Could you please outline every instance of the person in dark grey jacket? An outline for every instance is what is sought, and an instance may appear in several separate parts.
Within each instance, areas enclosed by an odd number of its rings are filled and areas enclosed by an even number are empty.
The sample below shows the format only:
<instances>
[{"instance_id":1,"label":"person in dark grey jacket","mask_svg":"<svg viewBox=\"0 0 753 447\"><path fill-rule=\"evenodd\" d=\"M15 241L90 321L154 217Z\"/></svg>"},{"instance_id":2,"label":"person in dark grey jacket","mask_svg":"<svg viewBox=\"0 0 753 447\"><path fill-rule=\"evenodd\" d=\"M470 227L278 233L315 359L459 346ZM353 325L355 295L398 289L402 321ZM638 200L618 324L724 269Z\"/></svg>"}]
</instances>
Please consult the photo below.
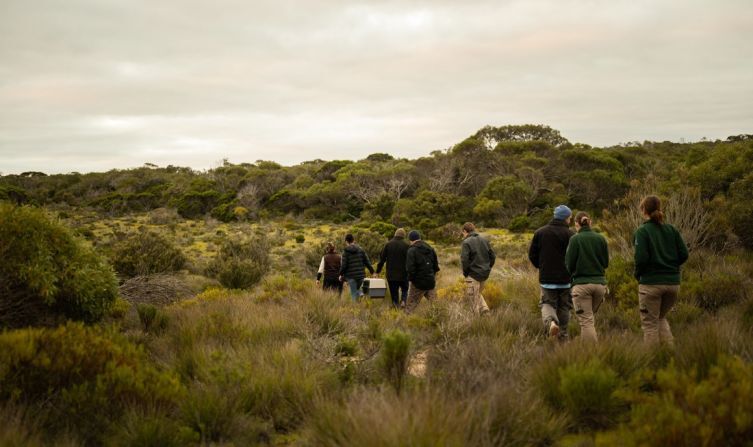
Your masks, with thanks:
<instances>
[{"instance_id":1,"label":"person in dark grey jacket","mask_svg":"<svg viewBox=\"0 0 753 447\"><path fill-rule=\"evenodd\" d=\"M437 298L436 289L436 274L440 270L436 253L432 247L421 239L420 233L413 229L409 234L409 238L411 245L408 251L406 262L406 269L410 286L405 310L408 314L413 311L424 296L431 301Z\"/></svg>"},{"instance_id":2,"label":"person in dark grey jacket","mask_svg":"<svg viewBox=\"0 0 753 447\"><path fill-rule=\"evenodd\" d=\"M461 246L461 261L463 273L465 280L466 299L476 314L483 314L489 312L489 308L482 294L485 282L489 276L496 259L495 253L487 240L481 237L476 231L475 225L470 222L466 222L463 226L463 233L464 239Z\"/></svg>"},{"instance_id":3,"label":"person in dark grey jacket","mask_svg":"<svg viewBox=\"0 0 753 447\"><path fill-rule=\"evenodd\" d=\"M377 274L381 273L383 266L387 263L386 277L393 305L396 307L405 306L407 299L409 285L406 272L406 261L409 244L405 241L406 233L402 227L395 231L394 238L385 245L381 253L379 262L376 270Z\"/></svg>"},{"instance_id":4,"label":"person in dark grey jacket","mask_svg":"<svg viewBox=\"0 0 753 447\"><path fill-rule=\"evenodd\" d=\"M355 301L363 295L361 288L365 278L365 274L364 270L368 269L371 274L374 274L374 269L371 264L368 255L361 247L356 244L352 234L347 234L345 240L347 245L343 251L342 260L340 271L340 279L345 281L349 284L352 301Z\"/></svg>"},{"instance_id":5,"label":"person in dark grey jacket","mask_svg":"<svg viewBox=\"0 0 753 447\"><path fill-rule=\"evenodd\" d=\"M569 227L572 211L565 205L560 205L555 208L553 219L546 225L535 232L529 249L529 260L539 271L539 281L541 289L540 305L544 326L550 337L562 340L567 340L567 327L570 317L570 312L573 307L571 292L571 277L565 265L565 256L569 241L574 233Z\"/></svg>"}]
</instances>

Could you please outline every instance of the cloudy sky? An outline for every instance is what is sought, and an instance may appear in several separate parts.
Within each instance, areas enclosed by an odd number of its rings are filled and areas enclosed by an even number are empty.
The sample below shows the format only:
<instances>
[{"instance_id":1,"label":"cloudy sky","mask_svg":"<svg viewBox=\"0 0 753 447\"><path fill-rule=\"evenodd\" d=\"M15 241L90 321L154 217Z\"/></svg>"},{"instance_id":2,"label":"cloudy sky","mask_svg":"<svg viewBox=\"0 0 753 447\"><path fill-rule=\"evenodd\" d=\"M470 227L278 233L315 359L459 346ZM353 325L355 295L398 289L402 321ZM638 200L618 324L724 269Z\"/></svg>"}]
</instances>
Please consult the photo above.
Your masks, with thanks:
<instances>
[{"instance_id":1,"label":"cloudy sky","mask_svg":"<svg viewBox=\"0 0 753 447\"><path fill-rule=\"evenodd\" d=\"M453 145L485 125L544 123L560 130L571 141L603 146L637 140L723 139L732 134L753 133L753 4L748 0L620 0L428 1L87 0L0 0L0 173L93 171L141 166L144 162L210 168L226 158L235 163L267 159L291 165L309 159L358 159L376 151L413 158Z\"/></svg>"}]
</instances>

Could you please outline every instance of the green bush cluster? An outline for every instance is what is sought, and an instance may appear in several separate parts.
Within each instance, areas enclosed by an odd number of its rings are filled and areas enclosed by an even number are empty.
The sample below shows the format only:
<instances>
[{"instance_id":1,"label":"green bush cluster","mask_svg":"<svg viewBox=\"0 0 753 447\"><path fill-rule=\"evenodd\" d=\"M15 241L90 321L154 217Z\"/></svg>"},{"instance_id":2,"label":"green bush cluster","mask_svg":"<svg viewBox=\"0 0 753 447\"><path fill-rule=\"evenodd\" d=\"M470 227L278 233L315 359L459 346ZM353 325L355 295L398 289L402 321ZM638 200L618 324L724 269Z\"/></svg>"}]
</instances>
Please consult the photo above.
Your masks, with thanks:
<instances>
[{"instance_id":1,"label":"green bush cluster","mask_svg":"<svg viewBox=\"0 0 753 447\"><path fill-rule=\"evenodd\" d=\"M15 327L48 322L58 316L90 322L98 320L104 316L117 296L117 281L111 267L92 248L88 243L74 236L72 232L61 224L48 218L41 209L25 206L16 206L6 203L0 203L0 293L0 326Z\"/></svg>"},{"instance_id":2,"label":"green bush cluster","mask_svg":"<svg viewBox=\"0 0 753 447\"><path fill-rule=\"evenodd\" d=\"M712 368L708 377L698 382L692 371L682 370L672 366L657 373L658 389L656 393L642 394L635 397L630 421L619 432L604 436L602 442L605 446L611 441L619 439L621 445L631 446L636 445L749 445L753 435L753 401L750 397L753 393L753 366L736 357L724 357Z\"/></svg>"},{"instance_id":3,"label":"green bush cluster","mask_svg":"<svg viewBox=\"0 0 753 447\"><path fill-rule=\"evenodd\" d=\"M218 254L210 263L207 268L207 275L215 278L225 287L233 289L247 289L258 283L270 268L269 244L265 238L260 237L255 239L237 240L227 240L222 246Z\"/></svg>"},{"instance_id":4,"label":"green bush cluster","mask_svg":"<svg viewBox=\"0 0 753 447\"><path fill-rule=\"evenodd\" d=\"M113 250L113 264L117 272L126 277L144 276L159 273L172 272L180 270L186 265L186 257L178 247L168 239L160 234L152 231L142 231L130 235Z\"/></svg>"},{"instance_id":5,"label":"green bush cluster","mask_svg":"<svg viewBox=\"0 0 753 447\"><path fill-rule=\"evenodd\" d=\"M0 397L5 402L39 406L45 413L45 424L53 431L75 430L80 437L93 441L99 439L112 422L121 416L126 409L136 407L172 406L182 396L183 390L176 378L151 366L143 352L120 336L109 330L84 326L79 323L69 323L54 329L23 329L0 334Z\"/></svg>"},{"instance_id":6,"label":"green bush cluster","mask_svg":"<svg viewBox=\"0 0 753 447\"><path fill-rule=\"evenodd\" d=\"M389 382L398 393L402 390L404 381L407 371L411 340L409 335L399 329L390 332L384 335L382 343L382 347L380 360L385 375Z\"/></svg>"}]
</instances>

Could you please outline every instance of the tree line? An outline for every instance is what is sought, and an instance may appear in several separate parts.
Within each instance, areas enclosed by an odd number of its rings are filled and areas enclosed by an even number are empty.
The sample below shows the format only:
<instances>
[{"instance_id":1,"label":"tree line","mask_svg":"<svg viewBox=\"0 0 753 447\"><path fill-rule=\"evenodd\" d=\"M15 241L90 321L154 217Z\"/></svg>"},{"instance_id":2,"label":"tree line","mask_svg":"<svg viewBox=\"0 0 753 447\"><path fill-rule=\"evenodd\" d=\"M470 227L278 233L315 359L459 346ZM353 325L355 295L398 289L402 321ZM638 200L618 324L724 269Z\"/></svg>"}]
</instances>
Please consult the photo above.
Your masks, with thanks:
<instances>
[{"instance_id":1,"label":"tree line","mask_svg":"<svg viewBox=\"0 0 753 447\"><path fill-rule=\"evenodd\" d=\"M204 172L177 166L159 167L148 163L136 169L116 169L101 173L46 174L37 172L0 176L0 199L46 206L88 207L112 215L149 211L158 208L175 208L182 217L192 219L208 215L223 221L266 219L291 214L307 218L342 222L363 219L428 230L471 218L482 224L522 231L537 227L550 218L552 208L562 202L598 215L619 212L629 191L650 179L659 194L683 191L697 198L714 219L713 226L717 234L734 234L745 247L753 248L753 236L746 228L753 215L753 203L746 199L753 195L753 135L737 135L721 140L686 143L644 141L599 148L566 140L559 131L543 125L510 125L498 127L486 126L459 143L414 160L397 158L385 153L374 153L362 160L313 160L286 167L272 161L233 164L225 160L222 165Z\"/></svg>"}]
</instances>

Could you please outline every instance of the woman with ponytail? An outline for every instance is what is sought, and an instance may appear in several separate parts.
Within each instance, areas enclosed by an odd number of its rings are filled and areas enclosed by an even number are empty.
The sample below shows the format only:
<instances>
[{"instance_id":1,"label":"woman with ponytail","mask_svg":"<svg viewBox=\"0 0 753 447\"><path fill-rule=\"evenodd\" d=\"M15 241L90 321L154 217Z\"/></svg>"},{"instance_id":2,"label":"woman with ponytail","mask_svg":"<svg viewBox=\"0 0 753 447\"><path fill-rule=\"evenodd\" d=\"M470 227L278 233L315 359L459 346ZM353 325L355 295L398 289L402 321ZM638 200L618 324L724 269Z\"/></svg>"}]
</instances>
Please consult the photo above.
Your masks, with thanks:
<instances>
[{"instance_id":1,"label":"woman with ponytail","mask_svg":"<svg viewBox=\"0 0 753 447\"><path fill-rule=\"evenodd\" d=\"M580 326L583 339L597 342L597 334L595 328L594 315L604 300L606 292L606 285L605 270L608 266L609 260L608 249L606 239L602 235L591 230L592 219L584 212L579 212L575 218L575 226L578 233L571 238L567 249L565 262L568 270L572 277L572 295L576 316Z\"/></svg>"},{"instance_id":2,"label":"woman with ponytail","mask_svg":"<svg viewBox=\"0 0 753 447\"><path fill-rule=\"evenodd\" d=\"M639 283L639 306L641 322L645 341L650 344L664 343L673 345L673 337L666 316L676 302L681 279L680 266L688 259L688 250L678 230L672 225L665 223L660 198L652 195L644 198L640 205L641 212L647 220L637 229L634 236L635 248L635 276Z\"/></svg>"}]
</instances>

